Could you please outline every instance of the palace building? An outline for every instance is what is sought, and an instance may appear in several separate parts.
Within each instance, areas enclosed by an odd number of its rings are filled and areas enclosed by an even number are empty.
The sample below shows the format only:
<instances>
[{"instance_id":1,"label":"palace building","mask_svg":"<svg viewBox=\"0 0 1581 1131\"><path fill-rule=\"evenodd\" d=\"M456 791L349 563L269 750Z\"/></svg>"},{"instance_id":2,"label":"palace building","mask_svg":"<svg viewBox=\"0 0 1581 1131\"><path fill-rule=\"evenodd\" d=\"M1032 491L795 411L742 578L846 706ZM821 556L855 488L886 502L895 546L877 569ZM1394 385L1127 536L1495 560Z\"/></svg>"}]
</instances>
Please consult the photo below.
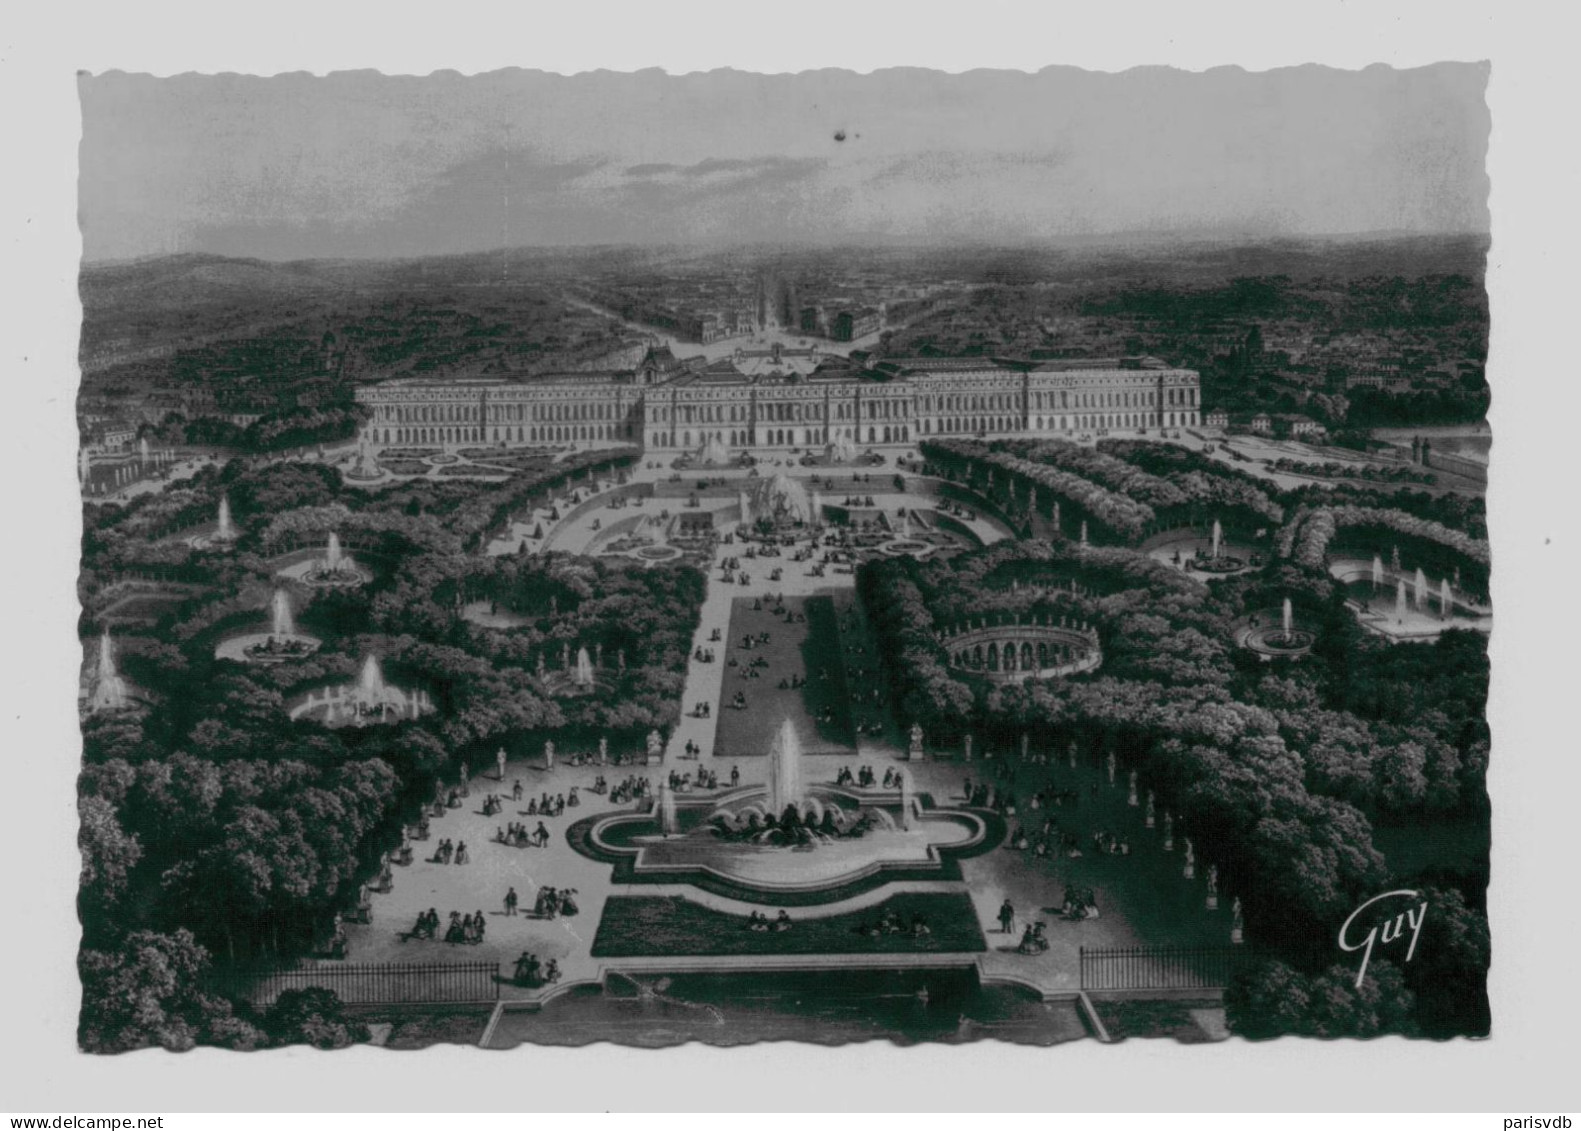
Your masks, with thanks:
<instances>
[{"instance_id":1,"label":"palace building","mask_svg":"<svg viewBox=\"0 0 1581 1131\"><path fill-rule=\"evenodd\" d=\"M810 372L762 370L752 358L679 361L666 349L655 349L632 373L580 373L531 378L398 379L361 387L356 397L371 413L360 438L375 450L407 446L514 446L548 444L635 443L652 452L687 452L714 440L735 452L820 447L844 436L862 447L910 444L930 437L1060 437L1199 426L1201 415L1199 374L1151 358L1041 361L980 358L879 360L867 364L827 357Z\"/></svg>"}]
</instances>

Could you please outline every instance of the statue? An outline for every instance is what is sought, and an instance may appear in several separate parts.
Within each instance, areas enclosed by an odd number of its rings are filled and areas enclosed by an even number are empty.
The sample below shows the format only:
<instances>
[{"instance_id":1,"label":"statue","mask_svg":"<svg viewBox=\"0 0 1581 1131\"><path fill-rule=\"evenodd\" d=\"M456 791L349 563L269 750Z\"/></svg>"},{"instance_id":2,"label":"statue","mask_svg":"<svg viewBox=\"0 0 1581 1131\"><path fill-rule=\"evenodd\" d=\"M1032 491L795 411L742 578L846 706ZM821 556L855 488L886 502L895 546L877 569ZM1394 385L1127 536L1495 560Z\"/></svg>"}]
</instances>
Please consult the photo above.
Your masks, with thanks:
<instances>
[{"instance_id":1,"label":"statue","mask_svg":"<svg viewBox=\"0 0 1581 1131\"><path fill-rule=\"evenodd\" d=\"M498 780L503 782L505 775L505 770L507 759L506 752L502 746L497 752L496 759L498 774Z\"/></svg>"},{"instance_id":2,"label":"statue","mask_svg":"<svg viewBox=\"0 0 1581 1131\"><path fill-rule=\"evenodd\" d=\"M570 665L569 643L563 641L561 649L561 669L568 669Z\"/></svg>"},{"instance_id":3,"label":"statue","mask_svg":"<svg viewBox=\"0 0 1581 1131\"><path fill-rule=\"evenodd\" d=\"M599 741L599 765L606 765L608 760L608 741L607 737L601 737Z\"/></svg>"},{"instance_id":4,"label":"statue","mask_svg":"<svg viewBox=\"0 0 1581 1131\"><path fill-rule=\"evenodd\" d=\"M972 761L972 751L973 741L971 735L967 735L964 739L964 760L968 762Z\"/></svg>"},{"instance_id":5,"label":"statue","mask_svg":"<svg viewBox=\"0 0 1581 1131\"><path fill-rule=\"evenodd\" d=\"M1206 909L1210 911L1218 909L1218 873L1216 865L1210 865L1207 872L1207 882Z\"/></svg>"},{"instance_id":6,"label":"statue","mask_svg":"<svg viewBox=\"0 0 1581 1131\"><path fill-rule=\"evenodd\" d=\"M1128 776L1128 805L1134 807L1139 804L1137 788L1138 782L1138 775L1137 771L1131 770Z\"/></svg>"},{"instance_id":7,"label":"statue","mask_svg":"<svg viewBox=\"0 0 1581 1131\"><path fill-rule=\"evenodd\" d=\"M601 670L603 666L602 659L602 643L595 643L594 657L595 667Z\"/></svg>"},{"instance_id":8,"label":"statue","mask_svg":"<svg viewBox=\"0 0 1581 1131\"><path fill-rule=\"evenodd\" d=\"M1020 741L1020 755L1023 762L1027 762L1029 755L1029 735L1024 732L1021 736Z\"/></svg>"},{"instance_id":9,"label":"statue","mask_svg":"<svg viewBox=\"0 0 1581 1131\"><path fill-rule=\"evenodd\" d=\"M924 756L923 747L923 731L919 724L914 722L909 730L909 740L908 757L912 759L919 759Z\"/></svg>"},{"instance_id":10,"label":"statue","mask_svg":"<svg viewBox=\"0 0 1581 1131\"><path fill-rule=\"evenodd\" d=\"M1195 864L1194 849L1190 837L1185 837L1184 842L1185 853L1184 860L1183 877L1189 880L1195 877Z\"/></svg>"},{"instance_id":11,"label":"statue","mask_svg":"<svg viewBox=\"0 0 1581 1131\"><path fill-rule=\"evenodd\" d=\"M1231 940L1232 944L1241 944L1243 940L1243 925L1242 907L1240 899L1235 897L1232 904L1232 919Z\"/></svg>"},{"instance_id":12,"label":"statue","mask_svg":"<svg viewBox=\"0 0 1581 1131\"><path fill-rule=\"evenodd\" d=\"M1108 782L1111 786L1115 784L1117 766L1114 752L1111 750L1108 754L1106 760L1106 769Z\"/></svg>"},{"instance_id":13,"label":"statue","mask_svg":"<svg viewBox=\"0 0 1581 1131\"><path fill-rule=\"evenodd\" d=\"M658 730L654 729L649 732L646 741L647 764L658 764L662 759L662 738Z\"/></svg>"},{"instance_id":14,"label":"statue","mask_svg":"<svg viewBox=\"0 0 1581 1131\"><path fill-rule=\"evenodd\" d=\"M1174 846L1172 814L1166 810L1163 818L1164 838L1163 848L1166 852L1173 851Z\"/></svg>"},{"instance_id":15,"label":"statue","mask_svg":"<svg viewBox=\"0 0 1581 1131\"><path fill-rule=\"evenodd\" d=\"M545 741L544 748L545 770L552 770L555 765L555 749L553 741Z\"/></svg>"},{"instance_id":16,"label":"statue","mask_svg":"<svg viewBox=\"0 0 1581 1131\"><path fill-rule=\"evenodd\" d=\"M539 652L536 661L536 675L541 680L545 677L546 669L545 661L542 652Z\"/></svg>"},{"instance_id":17,"label":"statue","mask_svg":"<svg viewBox=\"0 0 1581 1131\"><path fill-rule=\"evenodd\" d=\"M460 763L459 774L459 785L461 796L465 797L470 795L469 786L469 781L470 775L468 763L464 760Z\"/></svg>"},{"instance_id":18,"label":"statue","mask_svg":"<svg viewBox=\"0 0 1581 1131\"><path fill-rule=\"evenodd\" d=\"M1077 744L1073 741L1069 744L1068 751L1068 762L1071 769L1077 768Z\"/></svg>"},{"instance_id":19,"label":"statue","mask_svg":"<svg viewBox=\"0 0 1581 1131\"><path fill-rule=\"evenodd\" d=\"M626 654L622 648L617 654L617 664L619 671L623 673L626 669Z\"/></svg>"},{"instance_id":20,"label":"statue","mask_svg":"<svg viewBox=\"0 0 1581 1131\"><path fill-rule=\"evenodd\" d=\"M1149 790L1147 794L1145 809L1145 827L1150 829L1155 827L1155 803L1153 791Z\"/></svg>"}]
</instances>

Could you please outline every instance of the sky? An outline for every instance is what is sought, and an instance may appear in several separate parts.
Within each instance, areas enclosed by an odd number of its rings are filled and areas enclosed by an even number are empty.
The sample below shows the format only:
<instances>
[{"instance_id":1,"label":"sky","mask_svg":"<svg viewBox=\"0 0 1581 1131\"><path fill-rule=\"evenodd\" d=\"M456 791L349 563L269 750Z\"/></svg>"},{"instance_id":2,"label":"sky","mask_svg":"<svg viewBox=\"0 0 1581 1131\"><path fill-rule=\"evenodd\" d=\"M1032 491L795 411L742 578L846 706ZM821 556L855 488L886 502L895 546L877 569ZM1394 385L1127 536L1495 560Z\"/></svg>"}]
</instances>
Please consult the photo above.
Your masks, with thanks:
<instances>
[{"instance_id":1,"label":"sky","mask_svg":"<svg viewBox=\"0 0 1581 1131\"><path fill-rule=\"evenodd\" d=\"M1248 238L1488 231L1486 65L1446 63L1411 70L1304 67L1256 73L1228 67L1197 73L1151 67L1110 74L1055 67L1038 72L821 71L790 75L591 72L570 76L524 71L398 77L369 72L265 77L187 74L164 78L115 72L82 76L79 214L86 262L195 251L267 259L416 257L529 246L636 245L1026 244L1119 234Z\"/></svg>"}]
</instances>

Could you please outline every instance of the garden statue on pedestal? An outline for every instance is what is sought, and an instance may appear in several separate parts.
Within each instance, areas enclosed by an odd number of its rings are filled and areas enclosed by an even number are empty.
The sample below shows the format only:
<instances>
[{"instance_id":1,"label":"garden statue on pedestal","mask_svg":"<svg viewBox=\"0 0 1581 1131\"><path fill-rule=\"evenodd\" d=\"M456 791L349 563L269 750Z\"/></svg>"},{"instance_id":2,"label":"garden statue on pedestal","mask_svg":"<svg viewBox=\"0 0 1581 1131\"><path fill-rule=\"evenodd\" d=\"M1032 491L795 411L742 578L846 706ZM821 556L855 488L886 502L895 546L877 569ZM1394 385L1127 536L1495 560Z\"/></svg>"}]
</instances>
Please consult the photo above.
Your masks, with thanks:
<instances>
[{"instance_id":1,"label":"garden statue on pedestal","mask_svg":"<svg viewBox=\"0 0 1581 1131\"><path fill-rule=\"evenodd\" d=\"M973 754L972 751L973 741L971 736L967 735L964 739L964 760L968 762L972 761Z\"/></svg>"},{"instance_id":2,"label":"garden statue on pedestal","mask_svg":"<svg viewBox=\"0 0 1581 1131\"><path fill-rule=\"evenodd\" d=\"M924 756L923 747L923 731L919 723L913 723L909 732L908 758L913 759L920 759Z\"/></svg>"},{"instance_id":3,"label":"garden statue on pedestal","mask_svg":"<svg viewBox=\"0 0 1581 1131\"><path fill-rule=\"evenodd\" d=\"M507 758L506 752L503 747L498 750L496 755L497 773L498 780L502 782L504 781Z\"/></svg>"},{"instance_id":4,"label":"garden statue on pedestal","mask_svg":"<svg viewBox=\"0 0 1581 1131\"><path fill-rule=\"evenodd\" d=\"M555 749L553 741L546 741L544 745L544 750L545 770L553 770L555 765Z\"/></svg>"},{"instance_id":5,"label":"garden statue on pedestal","mask_svg":"<svg viewBox=\"0 0 1581 1131\"><path fill-rule=\"evenodd\" d=\"M1210 865L1207 872L1207 892L1205 904L1207 911L1217 910L1218 905L1218 873L1216 865Z\"/></svg>"},{"instance_id":6,"label":"garden statue on pedestal","mask_svg":"<svg viewBox=\"0 0 1581 1131\"><path fill-rule=\"evenodd\" d=\"M601 737L599 741L598 754L600 765L606 765L608 761L608 741L607 737Z\"/></svg>"},{"instance_id":7,"label":"garden statue on pedestal","mask_svg":"<svg viewBox=\"0 0 1581 1131\"><path fill-rule=\"evenodd\" d=\"M1145 827L1150 829L1155 827L1155 804L1153 791L1149 790L1147 794L1145 810Z\"/></svg>"},{"instance_id":8,"label":"garden statue on pedestal","mask_svg":"<svg viewBox=\"0 0 1581 1131\"><path fill-rule=\"evenodd\" d=\"M459 772L459 791L462 797L466 797L470 795L469 788L469 781L470 775L468 763L464 760L460 763Z\"/></svg>"},{"instance_id":9,"label":"garden statue on pedestal","mask_svg":"<svg viewBox=\"0 0 1581 1131\"><path fill-rule=\"evenodd\" d=\"M1174 846L1173 829L1173 820L1170 811L1165 811L1163 819L1164 838L1163 845L1164 852L1173 851Z\"/></svg>"},{"instance_id":10,"label":"garden statue on pedestal","mask_svg":"<svg viewBox=\"0 0 1581 1131\"><path fill-rule=\"evenodd\" d=\"M1243 926L1242 907L1240 899L1236 897L1232 904L1232 917L1231 940L1232 944L1241 944L1243 940Z\"/></svg>"},{"instance_id":11,"label":"garden statue on pedestal","mask_svg":"<svg viewBox=\"0 0 1581 1131\"><path fill-rule=\"evenodd\" d=\"M546 664L542 653L537 654L536 663L536 675L539 680L544 679L546 672Z\"/></svg>"},{"instance_id":12,"label":"garden statue on pedestal","mask_svg":"<svg viewBox=\"0 0 1581 1131\"><path fill-rule=\"evenodd\" d=\"M1195 877L1195 864L1194 849L1190 837L1185 837L1184 842L1184 860L1183 877L1189 880Z\"/></svg>"},{"instance_id":13,"label":"garden statue on pedestal","mask_svg":"<svg viewBox=\"0 0 1581 1131\"><path fill-rule=\"evenodd\" d=\"M1116 780L1116 760L1114 752L1111 750L1108 754L1106 760L1106 770L1108 782L1111 786L1115 784Z\"/></svg>"},{"instance_id":14,"label":"garden statue on pedestal","mask_svg":"<svg viewBox=\"0 0 1581 1131\"><path fill-rule=\"evenodd\" d=\"M651 765L658 764L662 759L662 737L655 728L649 732L646 741L646 748L647 764Z\"/></svg>"},{"instance_id":15,"label":"garden statue on pedestal","mask_svg":"<svg viewBox=\"0 0 1581 1131\"><path fill-rule=\"evenodd\" d=\"M1138 777L1137 771L1133 770L1129 772L1128 781L1128 805L1134 807L1138 805L1139 801L1137 789Z\"/></svg>"}]
</instances>

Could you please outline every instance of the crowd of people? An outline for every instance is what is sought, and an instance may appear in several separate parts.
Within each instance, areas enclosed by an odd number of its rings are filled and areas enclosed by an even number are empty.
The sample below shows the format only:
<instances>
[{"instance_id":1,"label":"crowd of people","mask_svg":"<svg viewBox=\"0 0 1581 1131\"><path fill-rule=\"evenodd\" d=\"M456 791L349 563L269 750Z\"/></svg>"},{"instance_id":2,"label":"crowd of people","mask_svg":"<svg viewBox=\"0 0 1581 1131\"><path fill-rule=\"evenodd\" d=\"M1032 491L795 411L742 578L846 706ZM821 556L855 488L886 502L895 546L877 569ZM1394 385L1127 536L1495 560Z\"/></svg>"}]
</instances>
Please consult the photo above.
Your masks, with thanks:
<instances>
[{"instance_id":1,"label":"crowd of people","mask_svg":"<svg viewBox=\"0 0 1581 1131\"><path fill-rule=\"evenodd\" d=\"M502 828L496 827L495 841L508 847L519 848L535 847L542 848L547 846L551 838L551 834L543 822L539 821L535 829L529 832L526 823L513 822Z\"/></svg>"}]
</instances>

